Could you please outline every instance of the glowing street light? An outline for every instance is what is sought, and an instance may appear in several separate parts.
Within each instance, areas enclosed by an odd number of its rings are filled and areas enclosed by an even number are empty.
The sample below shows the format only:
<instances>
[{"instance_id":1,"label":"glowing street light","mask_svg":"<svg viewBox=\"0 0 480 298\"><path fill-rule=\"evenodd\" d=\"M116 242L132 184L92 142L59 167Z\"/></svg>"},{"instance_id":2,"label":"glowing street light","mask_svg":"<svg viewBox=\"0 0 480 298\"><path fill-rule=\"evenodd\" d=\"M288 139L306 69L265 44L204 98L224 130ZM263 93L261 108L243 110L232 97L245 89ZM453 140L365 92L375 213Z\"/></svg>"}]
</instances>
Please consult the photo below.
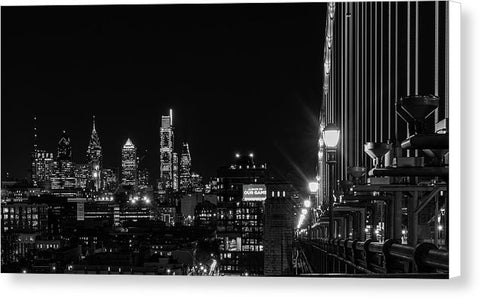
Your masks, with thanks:
<instances>
[{"instance_id":1,"label":"glowing street light","mask_svg":"<svg viewBox=\"0 0 480 298\"><path fill-rule=\"evenodd\" d=\"M250 158L253 158L254 156L253 152L252 154L251 152L249 155Z\"/></svg>"},{"instance_id":2,"label":"glowing street light","mask_svg":"<svg viewBox=\"0 0 480 298\"><path fill-rule=\"evenodd\" d=\"M304 204L305 209L306 208L310 208L311 206L311 201L307 199L308 200L304 200L304 203L303 201Z\"/></svg>"},{"instance_id":3,"label":"glowing street light","mask_svg":"<svg viewBox=\"0 0 480 298\"><path fill-rule=\"evenodd\" d=\"M236 153L235 156L236 158L240 158L240 154L238 153Z\"/></svg>"},{"instance_id":4,"label":"glowing street light","mask_svg":"<svg viewBox=\"0 0 480 298\"><path fill-rule=\"evenodd\" d=\"M336 148L337 146L339 141L340 133L340 129L334 124L330 123L324 128L323 133L323 139L327 148L337 149Z\"/></svg>"},{"instance_id":5,"label":"glowing street light","mask_svg":"<svg viewBox=\"0 0 480 298\"><path fill-rule=\"evenodd\" d=\"M309 182L308 186L311 193L317 193L319 189L319 183L316 181L312 182Z\"/></svg>"}]
</instances>

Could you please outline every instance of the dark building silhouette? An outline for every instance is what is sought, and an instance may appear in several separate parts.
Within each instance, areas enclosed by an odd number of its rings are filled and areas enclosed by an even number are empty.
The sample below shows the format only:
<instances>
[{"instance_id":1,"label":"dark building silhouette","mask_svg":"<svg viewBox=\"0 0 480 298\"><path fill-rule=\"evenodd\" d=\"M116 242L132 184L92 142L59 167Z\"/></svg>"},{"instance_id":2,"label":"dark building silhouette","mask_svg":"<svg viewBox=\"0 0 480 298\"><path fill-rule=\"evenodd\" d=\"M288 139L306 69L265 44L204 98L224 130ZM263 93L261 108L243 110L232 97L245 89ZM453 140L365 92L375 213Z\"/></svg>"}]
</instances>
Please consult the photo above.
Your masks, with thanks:
<instances>
[{"instance_id":1,"label":"dark building silhouette","mask_svg":"<svg viewBox=\"0 0 480 298\"><path fill-rule=\"evenodd\" d=\"M289 275L293 274L293 268L292 263L293 257L293 243L294 239L295 215L296 208L295 207L296 196L291 184L283 182L267 183L267 198L265 202L264 221L264 275Z\"/></svg>"}]
</instances>

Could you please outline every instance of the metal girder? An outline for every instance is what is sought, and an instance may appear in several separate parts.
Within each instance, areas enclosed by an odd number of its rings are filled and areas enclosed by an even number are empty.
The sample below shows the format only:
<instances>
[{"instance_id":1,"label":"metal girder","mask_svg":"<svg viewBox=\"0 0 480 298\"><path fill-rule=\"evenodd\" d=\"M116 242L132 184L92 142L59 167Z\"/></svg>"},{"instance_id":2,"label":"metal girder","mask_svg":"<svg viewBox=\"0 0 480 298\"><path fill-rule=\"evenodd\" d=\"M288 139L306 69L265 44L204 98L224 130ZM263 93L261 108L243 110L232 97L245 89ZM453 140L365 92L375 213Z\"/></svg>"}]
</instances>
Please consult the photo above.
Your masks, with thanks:
<instances>
[{"instance_id":1,"label":"metal girder","mask_svg":"<svg viewBox=\"0 0 480 298\"><path fill-rule=\"evenodd\" d=\"M442 190L446 190L446 187L438 187L433 190L420 202L419 206L415 209L414 214L417 215L418 215L420 211L424 209L427 205L435 196L438 192Z\"/></svg>"},{"instance_id":2,"label":"metal girder","mask_svg":"<svg viewBox=\"0 0 480 298\"><path fill-rule=\"evenodd\" d=\"M396 184L384 184L382 185L357 185L353 186L353 191L375 191L382 192L413 191L431 191L437 187L442 186L446 189L446 184L445 186L437 184L438 185L418 185Z\"/></svg>"}]
</instances>

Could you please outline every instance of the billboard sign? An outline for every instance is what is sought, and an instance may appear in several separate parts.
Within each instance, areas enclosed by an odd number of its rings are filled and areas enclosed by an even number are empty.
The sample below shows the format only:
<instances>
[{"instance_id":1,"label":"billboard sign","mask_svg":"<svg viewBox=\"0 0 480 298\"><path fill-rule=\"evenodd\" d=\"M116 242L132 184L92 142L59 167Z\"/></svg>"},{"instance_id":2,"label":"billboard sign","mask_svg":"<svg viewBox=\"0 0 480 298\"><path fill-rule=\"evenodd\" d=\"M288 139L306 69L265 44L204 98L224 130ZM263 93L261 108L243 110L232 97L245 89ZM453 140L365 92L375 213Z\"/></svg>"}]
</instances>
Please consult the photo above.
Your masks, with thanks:
<instances>
[{"instance_id":1,"label":"billboard sign","mask_svg":"<svg viewBox=\"0 0 480 298\"><path fill-rule=\"evenodd\" d=\"M244 184L243 187L243 201L263 201L266 199L267 195L266 185L262 184Z\"/></svg>"}]
</instances>

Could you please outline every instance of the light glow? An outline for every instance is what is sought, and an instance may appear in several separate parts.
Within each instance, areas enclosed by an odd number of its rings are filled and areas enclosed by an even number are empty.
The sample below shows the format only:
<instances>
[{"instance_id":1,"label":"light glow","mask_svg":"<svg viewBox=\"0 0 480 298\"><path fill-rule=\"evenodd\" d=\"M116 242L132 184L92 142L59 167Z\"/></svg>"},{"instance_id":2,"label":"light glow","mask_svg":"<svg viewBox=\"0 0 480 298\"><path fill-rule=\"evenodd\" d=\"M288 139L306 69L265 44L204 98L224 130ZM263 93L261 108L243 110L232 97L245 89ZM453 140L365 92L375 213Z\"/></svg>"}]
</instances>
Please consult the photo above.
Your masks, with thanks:
<instances>
[{"instance_id":1,"label":"light glow","mask_svg":"<svg viewBox=\"0 0 480 298\"><path fill-rule=\"evenodd\" d=\"M328 124L323 131L323 139L327 148L335 148L337 147L340 135L340 131L338 127L334 124Z\"/></svg>"},{"instance_id":2,"label":"light glow","mask_svg":"<svg viewBox=\"0 0 480 298\"><path fill-rule=\"evenodd\" d=\"M304 200L304 207L306 208L310 208L311 206L311 201L309 200Z\"/></svg>"},{"instance_id":3,"label":"light glow","mask_svg":"<svg viewBox=\"0 0 480 298\"><path fill-rule=\"evenodd\" d=\"M309 182L308 186L311 193L317 193L319 189L319 183L316 181L311 181L313 182Z\"/></svg>"}]
</instances>

